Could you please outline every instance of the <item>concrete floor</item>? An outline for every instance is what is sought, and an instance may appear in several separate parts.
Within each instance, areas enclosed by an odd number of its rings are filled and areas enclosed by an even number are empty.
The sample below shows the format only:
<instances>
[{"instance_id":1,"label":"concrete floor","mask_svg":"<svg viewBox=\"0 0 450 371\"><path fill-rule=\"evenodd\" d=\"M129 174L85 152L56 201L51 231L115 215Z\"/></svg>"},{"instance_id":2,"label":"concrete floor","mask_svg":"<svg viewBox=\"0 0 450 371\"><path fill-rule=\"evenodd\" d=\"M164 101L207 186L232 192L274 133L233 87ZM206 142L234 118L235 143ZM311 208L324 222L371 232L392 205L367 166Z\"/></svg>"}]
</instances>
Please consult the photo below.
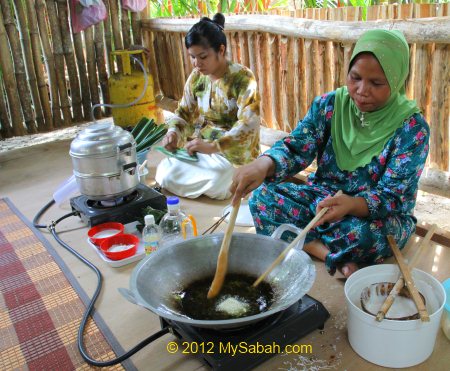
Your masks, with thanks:
<instances>
[{"instance_id":1,"label":"concrete floor","mask_svg":"<svg viewBox=\"0 0 450 371\"><path fill-rule=\"evenodd\" d=\"M322 302L331 314L323 331L316 330L299 340L298 344L312 345L312 354L295 355L291 354L274 356L256 369L258 370L321 370L325 369L368 370L383 369L364 360L353 351L348 342L346 324L347 318L344 294L344 282L341 276L332 277L327 274L322 263L315 260L317 278L309 294L316 299ZM59 184L71 175L72 167L69 152L70 140L44 144L0 154L0 196L10 198L20 211L31 220L42 206L48 202ZM87 228L79 219L72 217L61 223L58 229L63 239L100 268L104 277L104 287L96 308L124 348L128 350L140 341L159 329L159 318L149 311L128 303L116 290L120 287L128 287L129 277L136 263L119 268L112 268L102 261L88 244L86 238ZM207 369L195 356L180 354L169 354L166 349L168 342L174 340L173 335L165 335L133 356L132 360L139 370L201 370ZM182 199L182 209L196 217L201 233L221 216L223 208L229 203L225 201L214 201L204 198L194 200ZM417 268L425 270L441 281L450 276L450 248L432 243L426 250ZM92 295L96 282L94 274L74 257L64 250L55 242L50 234L44 232L47 238L68 265L88 295ZM430 358L413 369L418 370L447 370L450 363L449 341L439 329L436 345ZM44 215L42 222L53 220L69 212L68 204L61 208L53 207ZM156 166L162 157L159 153L149 152L149 185L152 181ZM419 237L412 239L404 251L405 257L411 257L415 246L421 241ZM253 228L241 228L236 230L254 233ZM227 225L223 224L219 230L223 231Z\"/></svg>"}]
</instances>

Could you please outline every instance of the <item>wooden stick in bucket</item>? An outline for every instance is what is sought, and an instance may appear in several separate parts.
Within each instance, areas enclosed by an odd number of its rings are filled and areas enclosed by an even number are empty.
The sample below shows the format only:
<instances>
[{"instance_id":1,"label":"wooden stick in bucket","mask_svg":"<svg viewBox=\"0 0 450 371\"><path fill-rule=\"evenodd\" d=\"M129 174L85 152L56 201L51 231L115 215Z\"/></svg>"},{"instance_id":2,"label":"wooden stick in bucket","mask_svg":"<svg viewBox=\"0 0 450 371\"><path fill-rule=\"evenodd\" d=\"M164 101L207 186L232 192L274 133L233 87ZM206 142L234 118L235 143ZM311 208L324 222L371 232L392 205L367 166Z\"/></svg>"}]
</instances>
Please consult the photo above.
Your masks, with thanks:
<instances>
[{"instance_id":1,"label":"wooden stick in bucket","mask_svg":"<svg viewBox=\"0 0 450 371\"><path fill-rule=\"evenodd\" d=\"M377 314L376 319L379 323L383 320L393 303L395 299L405 284L404 278L401 275L385 300ZM410 269L414 268L425 246L427 246L437 228L437 224L433 224L428 231L425 236L421 241L414 255L409 264Z\"/></svg>"},{"instance_id":2,"label":"wooden stick in bucket","mask_svg":"<svg viewBox=\"0 0 450 371\"><path fill-rule=\"evenodd\" d=\"M219 293L223 285L223 284L227 270L228 262L228 252L231 239L235 224L236 218L240 208L241 200L239 200L232 210L227 228L223 239L218 258L217 262L216 271L213 281L208 292L207 297L209 299L216 297Z\"/></svg>"},{"instance_id":3,"label":"wooden stick in bucket","mask_svg":"<svg viewBox=\"0 0 450 371\"><path fill-rule=\"evenodd\" d=\"M297 245L297 244L307 233L322 217L328 210L329 208L326 207L321 210L308 224L302 231L283 251L275 260L263 274L254 282L252 286L256 288L272 270L282 261L290 250ZM340 189L334 196L338 196L342 194L342 192Z\"/></svg>"},{"instance_id":4,"label":"wooden stick in bucket","mask_svg":"<svg viewBox=\"0 0 450 371\"><path fill-rule=\"evenodd\" d=\"M429 315L427 311L424 303L415 285L409 268L404 261L400 250L397 245L393 236L389 235L388 234L387 238L396 260L399 266L401 272L405 281L406 285L417 308L422 322L429 322L430 320Z\"/></svg>"}]
</instances>

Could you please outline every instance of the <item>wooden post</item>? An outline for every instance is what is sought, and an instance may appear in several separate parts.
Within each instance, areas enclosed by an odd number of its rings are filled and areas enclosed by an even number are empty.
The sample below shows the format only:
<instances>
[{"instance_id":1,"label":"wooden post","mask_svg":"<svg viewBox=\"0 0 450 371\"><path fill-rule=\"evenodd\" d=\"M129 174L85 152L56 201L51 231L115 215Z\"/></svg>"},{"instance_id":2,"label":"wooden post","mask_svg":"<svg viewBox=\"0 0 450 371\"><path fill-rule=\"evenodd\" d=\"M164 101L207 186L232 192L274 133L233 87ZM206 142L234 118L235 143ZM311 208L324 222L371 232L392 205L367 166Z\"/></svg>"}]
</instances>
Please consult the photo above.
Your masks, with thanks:
<instances>
[{"instance_id":1,"label":"wooden post","mask_svg":"<svg viewBox=\"0 0 450 371\"><path fill-rule=\"evenodd\" d=\"M117 0L105 0L109 2L109 6L111 18L111 23L114 41L114 46L115 46L114 50L120 50L124 49L119 23L119 18L118 5ZM117 60L117 65L118 71L121 72L122 68L121 60Z\"/></svg>"},{"instance_id":2,"label":"wooden post","mask_svg":"<svg viewBox=\"0 0 450 371\"><path fill-rule=\"evenodd\" d=\"M104 25L104 35L106 51L106 58L107 70L110 75L114 73L114 68L112 64L111 66L111 53L113 49L112 46L111 20L110 6L108 0L104 1L104 2L107 12L107 16L103 23Z\"/></svg>"},{"instance_id":3,"label":"wooden post","mask_svg":"<svg viewBox=\"0 0 450 371\"><path fill-rule=\"evenodd\" d=\"M249 59L249 52L247 38L246 32L241 32L243 33L238 33L238 39L239 47L241 55L241 62L244 66L248 67L250 66Z\"/></svg>"},{"instance_id":4,"label":"wooden post","mask_svg":"<svg viewBox=\"0 0 450 371\"><path fill-rule=\"evenodd\" d=\"M123 43L124 49L128 49L130 47L131 43L130 28L130 24L128 10L124 9L120 4L121 12L121 19L122 31Z\"/></svg>"},{"instance_id":5,"label":"wooden post","mask_svg":"<svg viewBox=\"0 0 450 371\"><path fill-rule=\"evenodd\" d=\"M93 38L93 25L84 30L86 53L86 58L88 74L88 78L90 90L92 105L93 106L100 103L98 88L98 83L96 67L95 54L95 50ZM94 112L94 117L99 120L102 116L100 107L97 107Z\"/></svg>"},{"instance_id":6,"label":"wooden post","mask_svg":"<svg viewBox=\"0 0 450 371\"><path fill-rule=\"evenodd\" d=\"M0 131L1 139L10 138L13 134L11 124L7 112L6 99L4 95L4 91L3 80L0 75L0 126L1 124ZM1 49L1 40L0 41L0 51ZM0 23L3 22L0 18ZM0 17L1 19L1 15L0 13ZM1 34L0 37L1 38Z\"/></svg>"},{"instance_id":7,"label":"wooden post","mask_svg":"<svg viewBox=\"0 0 450 371\"><path fill-rule=\"evenodd\" d=\"M258 56L259 58L258 63L260 70L259 69L260 84L259 84L261 99L261 115L262 119L267 123L267 127L274 128L274 123L272 107L272 97L269 78L270 78L270 62L269 37L270 36L266 33L260 35L259 40L259 51Z\"/></svg>"},{"instance_id":8,"label":"wooden post","mask_svg":"<svg viewBox=\"0 0 450 371\"><path fill-rule=\"evenodd\" d=\"M282 80L281 75L281 60L280 37L279 35L271 35L268 37L269 45L269 54L270 58L269 63L269 68L270 74L267 78L268 86L269 84L272 100L271 98L272 109L274 120L274 128L279 129L283 127L282 100L280 93L280 88Z\"/></svg>"},{"instance_id":9,"label":"wooden post","mask_svg":"<svg viewBox=\"0 0 450 371\"><path fill-rule=\"evenodd\" d=\"M141 45L142 43L142 35L140 21L140 13L136 12L130 12L131 14L131 25L133 36L133 44L136 45Z\"/></svg>"}]
</instances>

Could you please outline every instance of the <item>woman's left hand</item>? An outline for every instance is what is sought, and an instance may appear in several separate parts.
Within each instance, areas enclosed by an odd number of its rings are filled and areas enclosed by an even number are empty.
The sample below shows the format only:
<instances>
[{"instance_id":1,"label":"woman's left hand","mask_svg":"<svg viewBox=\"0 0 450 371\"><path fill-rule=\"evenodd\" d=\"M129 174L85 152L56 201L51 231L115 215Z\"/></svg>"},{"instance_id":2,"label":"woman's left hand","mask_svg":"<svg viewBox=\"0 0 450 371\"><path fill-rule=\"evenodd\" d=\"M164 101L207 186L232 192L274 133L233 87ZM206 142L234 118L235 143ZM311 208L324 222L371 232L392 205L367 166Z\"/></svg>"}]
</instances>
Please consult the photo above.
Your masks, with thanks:
<instances>
[{"instance_id":1,"label":"woman's left hand","mask_svg":"<svg viewBox=\"0 0 450 371\"><path fill-rule=\"evenodd\" d=\"M205 154L211 154L219 152L215 144L216 143L209 143L197 138L190 141L185 145L185 149L187 150L188 154L192 156L195 152L197 152Z\"/></svg>"},{"instance_id":2,"label":"woman's left hand","mask_svg":"<svg viewBox=\"0 0 450 371\"><path fill-rule=\"evenodd\" d=\"M369 212L367 204L364 198L360 197L353 197L345 194L341 194L343 195L328 197L320 202L319 201L316 211L316 213L320 212L323 208L328 207L329 209L325 214L318 222L315 226L317 226L327 222L335 222L342 219L347 215L353 215L359 217L364 217L368 216Z\"/></svg>"}]
</instances>

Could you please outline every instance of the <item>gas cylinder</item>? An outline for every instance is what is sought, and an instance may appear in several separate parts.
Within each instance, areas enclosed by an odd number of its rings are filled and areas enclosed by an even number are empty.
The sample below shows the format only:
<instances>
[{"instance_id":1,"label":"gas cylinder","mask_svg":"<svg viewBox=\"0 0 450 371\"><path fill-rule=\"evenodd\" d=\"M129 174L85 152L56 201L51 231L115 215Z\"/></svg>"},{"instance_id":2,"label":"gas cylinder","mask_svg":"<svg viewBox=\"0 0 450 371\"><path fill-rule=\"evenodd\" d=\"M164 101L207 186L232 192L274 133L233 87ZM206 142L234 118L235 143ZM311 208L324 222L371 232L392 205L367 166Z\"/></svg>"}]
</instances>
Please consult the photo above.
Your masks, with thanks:
<instances>
[{"instance_id":1,"label":"gas cylinder","mask_svg":"<svg viewBox=\"0 0 450 371\"><path fill-rule=\"evenodd\" d=\"M134 101L141 95L145 86L145 80L144 73L140 67L136 64L136 68L132 68L130 58L131 55L141 54L143 65L146 69L148 80L148 86L141 100L132 106L123 108L115 107L112 108L112 114L115 125L123 127L136 124L142 117L152 118L158 123L162 123L164 119L162 110L156 106L154 91L153 77L147 70L147 63L143 50L118 50L111 53L111 66L113 66L117 58L120 58L122 67L121 71L112 74L108 80L111 104L126 104Z\"/></svg>"}]
</instances>

